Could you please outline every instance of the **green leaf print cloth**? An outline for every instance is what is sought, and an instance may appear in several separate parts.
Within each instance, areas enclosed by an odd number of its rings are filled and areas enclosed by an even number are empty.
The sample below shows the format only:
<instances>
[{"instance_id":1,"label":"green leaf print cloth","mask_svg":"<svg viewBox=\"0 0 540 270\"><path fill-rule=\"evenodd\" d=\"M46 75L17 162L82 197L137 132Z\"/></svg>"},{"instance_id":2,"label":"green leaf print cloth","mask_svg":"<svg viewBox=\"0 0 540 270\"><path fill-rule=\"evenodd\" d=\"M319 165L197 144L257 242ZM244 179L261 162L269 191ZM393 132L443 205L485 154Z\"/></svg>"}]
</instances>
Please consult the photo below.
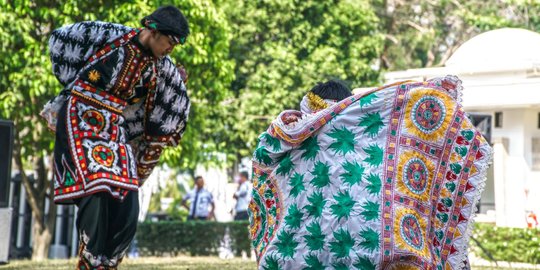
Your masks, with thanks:
<instances>
[{"instance_id":1,"label":"green leaf print cloth","mask_svg":"<svg viewBox=\"0 0 540 270\"><path fill-rule=\"evenodd\" d=\"M401 82L359 93L316 113L308 114L290 110L282 112L259 138L259 144L253 156L253 194L250 206L250 233L260 269L468 269L467 248L476 206L483 188L493 149L474 127L461 106L461 81L456 77L450 76L422 82Z\"/></svg>"}]
</instances>

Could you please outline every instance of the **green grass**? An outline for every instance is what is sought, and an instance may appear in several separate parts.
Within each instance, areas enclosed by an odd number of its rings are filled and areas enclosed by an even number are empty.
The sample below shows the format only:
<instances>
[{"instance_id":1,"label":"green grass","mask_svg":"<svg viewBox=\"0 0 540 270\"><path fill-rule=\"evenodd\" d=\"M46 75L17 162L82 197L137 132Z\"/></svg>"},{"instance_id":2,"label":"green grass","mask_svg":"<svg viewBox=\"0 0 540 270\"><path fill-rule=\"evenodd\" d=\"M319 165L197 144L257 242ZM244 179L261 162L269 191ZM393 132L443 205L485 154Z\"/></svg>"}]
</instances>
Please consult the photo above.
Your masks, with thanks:
<instances>
[{"instance_id":1,"label":"green grass","mask_svg":"<svg viewBox=\"0 0 540 270\"><path fill-rule=\"evenodd\" d=\"M223 260L216 257L182 257L166 258L144 257L146 258L127 259L120 265L119 270L159 270L193 270L197 269L206 270L219 270L236 269L241 270L256 269L256 262L250 260L234 259ZM9 270L7 269L18 270L36 269L45 270L75 270L76 260L72 259L70 260L48 260L41 262L35 262L26 260L16 261L11 261L8 265L0 266L0 270Z\"/></svg>"},{"instance_id":2,"label":"green grass","mask_svg":"<svg viewBox=\"0 0 540 270\"><path fill-rule=\"evenodd\" d=\"M474 267L473 265L472 270L508 270L512 269L517 270L536 270L540 269L540 266L535 268L525 268L507 267L484 267L486 266L478 267Z\"/></svg>"},{"instance_id":3,"label":"green grass","mask_svg":"<svg viewBox=\"0 0 540 270\"><path fill-rule=\"evenodd\" d=\"M148 257L135 259L127 259L120 265L120 270L194 270L198 269L203 270L239 270L256 269L256 263L250 260L234 259L223 260L216 257L189 257L179 256L181 257L167 258ZM36 262L25 260L14 260L6 265L0 266L0 270L26 270L30 269L43 270L71 270L75 269L76 262L73 258L69 260L48 260L41 262ZM519 269L517 268L497 267L473 267L472 270L500 270ZM540 267L536 268L519 268L521 270L527 270L540 269Z\"/></svg>"}]
</instances>

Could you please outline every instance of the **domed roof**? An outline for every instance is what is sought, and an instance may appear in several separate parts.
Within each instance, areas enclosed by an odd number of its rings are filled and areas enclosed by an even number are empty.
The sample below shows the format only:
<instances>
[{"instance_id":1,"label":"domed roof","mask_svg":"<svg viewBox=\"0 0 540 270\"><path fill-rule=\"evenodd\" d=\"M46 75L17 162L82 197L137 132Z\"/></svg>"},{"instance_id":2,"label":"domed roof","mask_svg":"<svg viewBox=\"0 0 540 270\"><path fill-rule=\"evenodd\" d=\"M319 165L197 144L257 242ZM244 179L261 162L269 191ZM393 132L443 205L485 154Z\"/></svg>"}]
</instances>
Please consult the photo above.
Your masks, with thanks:
<instances>
[{"instance_id":1,"label":"domed roof","mask_svg":"<svg viewBox=\"0 0 540 270\"><path fill-rule=\"evenodd\" d=\"M524 29L510 28L504 28L486 32L478 35L472 38L460 46L448 60L444 65L448 67L461 66L474 66L496 64L496 65L515 64L540 63L540 34L535 32Z\"/></svg>"}]
</instances>

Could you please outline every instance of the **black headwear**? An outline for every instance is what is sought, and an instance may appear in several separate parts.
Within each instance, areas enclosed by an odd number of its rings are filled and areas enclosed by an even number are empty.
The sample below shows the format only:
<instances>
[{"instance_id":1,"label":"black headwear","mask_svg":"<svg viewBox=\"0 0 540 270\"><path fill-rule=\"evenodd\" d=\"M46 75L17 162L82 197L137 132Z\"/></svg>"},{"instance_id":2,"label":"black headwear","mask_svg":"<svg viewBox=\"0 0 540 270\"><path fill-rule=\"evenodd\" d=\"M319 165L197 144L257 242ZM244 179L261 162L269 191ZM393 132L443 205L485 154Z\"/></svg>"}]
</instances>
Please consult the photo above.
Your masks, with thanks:
<instances>
[{"instance_id":1,"label":"black headwear","mask_svg":"<svg viewBox=\"0 0 540 270\"><path fill-rule=\"evenodd\" d=\"M320 82L310 90L312 92L317 95L323 99L342 100L352 95L350 89L342 83L338 81L332 80L322 83Z\"/></svg>"},{"instance_id":2,"label":"black headwear","mask_svg":"<svg viewBox=\"0 0 540 270\"><path fill-rule=\"evenodd\" d=\"M154 11L153 13L148 16L144 17L141 21L142 25L150 29L154 29L170 37L175 43L179 43L183 44L189 34L189 28L188 23L186 19L180 10L173 6L167 5L169 6L163 6Z\"/></svg>"}]
</instances>

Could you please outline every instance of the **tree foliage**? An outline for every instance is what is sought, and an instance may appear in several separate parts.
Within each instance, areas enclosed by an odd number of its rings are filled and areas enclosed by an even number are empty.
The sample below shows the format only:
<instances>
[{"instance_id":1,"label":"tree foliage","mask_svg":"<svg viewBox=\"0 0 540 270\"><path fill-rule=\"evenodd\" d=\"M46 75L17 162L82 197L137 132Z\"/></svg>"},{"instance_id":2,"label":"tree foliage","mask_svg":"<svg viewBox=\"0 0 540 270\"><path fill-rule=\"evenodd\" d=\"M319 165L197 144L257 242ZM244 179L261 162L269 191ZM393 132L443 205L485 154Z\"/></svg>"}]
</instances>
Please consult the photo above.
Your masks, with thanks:
<instances>
[{"instance_id":1,"label":"tree foliage","mask_svg":"<svg viewBox=\"0 0 540 270\"><path fill-rule=\"evenodd\" d=\"M161 5L162 1L84 1L21 0L17 1L0 1L0 103L0 117L14 120L16 132L15 163L20 168L29 168L36 171L36 184L31 183L23 172L23 179L35 220L34 237L39 240L34 242L34 258L46 258L54 221L54 211L49 216L53 217L46 222L44 216L45 199L52 200L52 190L51 179L47 175L47 159L52 151L55 136L47 130L44 121L39 117L39 113L44 104L61 90L61 86L53 75L48 55L47 40L52 30L67 24L87 20L97 20L122 23L132 27L139 27L139 20ZM166 153L163 159L177 166L194 167L197 162L208 158L207 154L215 151L214 125L209 119L219 120L218 116L222 115L219 103L228 96L228 87L233 77L233 61L228 59L229 36L226 19L210 0L178 1L172 3L181 9L189 19L192 33L186 45L176 49L171 56L179 63L184 65L190 74L188 89L193 104L190 116L190 125L183 139L182 146ZM38 239L43 235L43 241Z\"/></svg>"},{"instance_id":2,"label":"tree foliage","mask_svg":"<svg viewBox=\"0 0 540 270\"><path fill-rule=\"evenodd\" d=\"M228 124L231 128L230 136L226 138L229 146L238 150L238 154L245 156L249 154L255 146L257 135L264 131L272 119L282 110L298 108L302 96L318 82L333 78L343 80L353 86L372 85L378 82L379 74L375 63L382 49L383 38L377 28L379 21L368 1L304 1L298 0L246 1L226 0L222 5L233 29L229 56L236 61L235 78L231 87L235 97L230 101Z\"/></svg>"},{"instance_id":3,"label":"tree foliage","mask_svg":"<svg viewBox=\"0 0 540 270\"><path fill-rule=\"evenodd\" d=\"M386 70L398 70L437 66L442 66L461 44L478 34L487 31L505 27L516 27L529 29L538 32L540 28L540 1L534 0L491 0L487 1L441 0L372 0L373 5L380 20L379 28L385 37L383 52L380 56L381 69Z\"/></svg>"}]
</instances>

